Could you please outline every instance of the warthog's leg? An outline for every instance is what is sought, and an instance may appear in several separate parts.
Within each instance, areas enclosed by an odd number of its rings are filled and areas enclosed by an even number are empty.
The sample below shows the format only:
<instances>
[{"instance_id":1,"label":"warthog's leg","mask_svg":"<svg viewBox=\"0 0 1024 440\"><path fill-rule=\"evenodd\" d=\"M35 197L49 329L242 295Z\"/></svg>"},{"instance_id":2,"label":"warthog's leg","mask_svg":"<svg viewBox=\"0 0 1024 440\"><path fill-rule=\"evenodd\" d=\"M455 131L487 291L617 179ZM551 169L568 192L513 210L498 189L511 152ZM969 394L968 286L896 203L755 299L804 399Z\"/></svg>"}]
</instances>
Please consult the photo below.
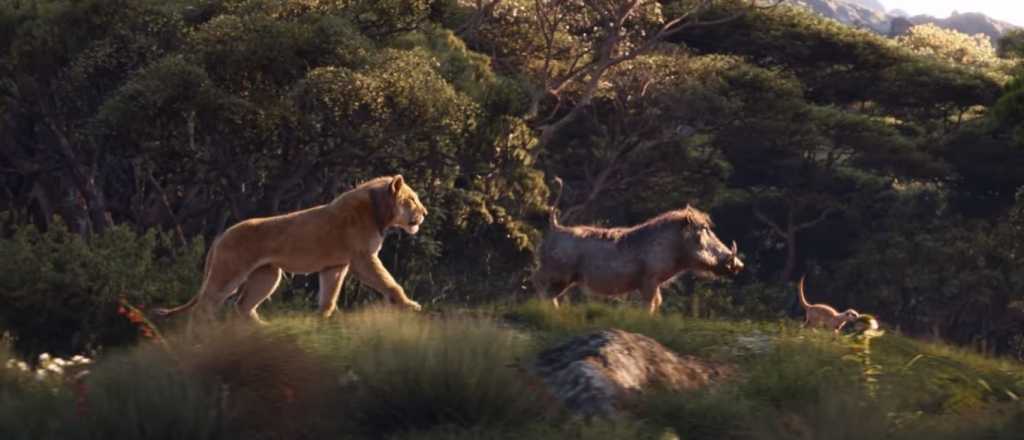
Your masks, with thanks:
<instances>
[{"instance_id":1,"label":"warthog's leg","mask_svg":"<svg viewBox=\"0 0 1024 440\"><path fill-rule=\"evenodd\" d=\"M550 300L556 309L559 307L559 300L573 284L572 282L558 281L552 281L540 276L534 276L534 286L538 296L541 301L546 301Z\"/></svg>"},{"instance_id":2,"label":"warthog's leg","mask_svg":"<svg viewBox=\"0 0 1024 440\"><path fill-rule=\"evenodd\" d=\"M560 283L554 285L548 293L555 308L559 308L559 299L564 296L572 284L568 283ZM551 292L554 292L554 295L550 295Z\"/></svg>"},{"instance_id":3,"label":"warthog's leg","mask_svg":"<svg viewBox=\"0 0 1024 440\"><path fill-rule=\"evenodd\" d=\"M236 311L240 314L258 323L263 323L256 310L258 306L271 296L278 286L281 278L281 269L267 265L258 268L251 273L242 287L236 305Z\"/></svg>"},{"instance_id":4,"label":"warthog's leg","mask_svg":"<svg viewBox=\"0 0 1024 440\"><path fill-rule=\"evenodd\" d=\"M355 257L352 261L351 266L359 280L378 292L389 297L393 303L407 306L415 310L420 310L421 306L416 302L410 299L406 296L403 288L396 282L383 265L376 254Z\"/></svg>"},{"instance_id":5,"label":"warthog's leg","mask_svg":"<svg viewBox=\"0 0 1024 440\"><path fill-rule=\"evenodd\" d=\"M654 283L645 283L645 285L641 287L640 292L643 298L649 302L649 314L655 315L663 301L659 285Z\"/></svg>"},{"instance_id":6,"label":"warthog's leg","mask_svg":"<svg viewBox=\"0 0 1024 440\"><path fill-rule=\"evenodd\" d=\"M344 265L325 269L319 273L319 291L318 295L319 305L319 312L323 318L329 318L335 311L337 306L337 302L344 280L348 271L349 265Z\"/></svg>"}]
</instances>

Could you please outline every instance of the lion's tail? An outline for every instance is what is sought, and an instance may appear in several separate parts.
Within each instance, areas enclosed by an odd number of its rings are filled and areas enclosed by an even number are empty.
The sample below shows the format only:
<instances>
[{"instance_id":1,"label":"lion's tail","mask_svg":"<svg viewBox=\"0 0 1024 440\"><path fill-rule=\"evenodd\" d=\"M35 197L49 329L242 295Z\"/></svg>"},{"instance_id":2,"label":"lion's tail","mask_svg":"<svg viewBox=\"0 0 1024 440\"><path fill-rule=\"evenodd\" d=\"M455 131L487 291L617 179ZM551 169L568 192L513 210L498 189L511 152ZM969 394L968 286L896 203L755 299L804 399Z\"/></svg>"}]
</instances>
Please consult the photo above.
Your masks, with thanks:
<instances>
[{"instance_id":1,"label":"lion's tail","mask_svg":"<svg viewBox=\"0 0 1024 440\"><path fill-rule=\"evenodd\" d=\"M555 200L549 208L549 223L551 227L560 227L557 214L558 208L562 195L564 187L564 184L561 178L556 176L554 180L557 185L557 195Z\"/></svg>"},{"instance_id":2,"label":"lion's tail","mask_svg":"<svg viewBox=\"0 0 1024 440\"><path fill-rule=\"evenodd\" d=\"M161 317L167 317L189 309L197 303L200 296L205 292L210 276L212 265L213 256L221 237L217 237L212 244L207 254L204 264L204 270L203 281L197 294L184 304L171 308L157 308L152 310L154 314Z\"/></svg>"},{"instance_id":3,"label":"lion's tail","mask_svg":"<svg viewBox=\"0 0 1024 440\"><path fill-rule=\"evenodd\" d=\"M171 308L157 308L152 310L154 314L161 317L165 317L173 315L186 310L194 306L197 302L199 295L197 294L184 304Z\"/></svg>"},{"instance_id":4,"label":"lion's tail","mask_svg":"<svg viewBox=\"0 0 1024 440\"><path fill-rule=\"evenodd\" d=\"M811 305L806 299L804 289L804 282L805 276L802 276L799 282L798 287L798 295L799 301L801 306L805 309L809 308Z\"/></svg>"}]
</instances>

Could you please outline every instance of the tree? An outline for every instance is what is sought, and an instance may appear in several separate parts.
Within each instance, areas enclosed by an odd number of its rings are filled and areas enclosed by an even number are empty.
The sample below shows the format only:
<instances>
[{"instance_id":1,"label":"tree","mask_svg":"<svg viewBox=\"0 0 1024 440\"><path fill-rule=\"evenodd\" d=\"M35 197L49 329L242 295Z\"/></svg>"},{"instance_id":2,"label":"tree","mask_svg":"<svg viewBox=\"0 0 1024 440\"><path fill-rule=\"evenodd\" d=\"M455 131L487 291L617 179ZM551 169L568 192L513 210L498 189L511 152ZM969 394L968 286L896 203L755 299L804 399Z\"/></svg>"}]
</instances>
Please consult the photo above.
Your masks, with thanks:
<instances>
[{"instance_id":1,"label":"tree","mask_svg":"<svg viewBox=\"0 0 1024 440\"><path fill-rule=\"evenodd\" d=\"M779 240L786 251L779 277L782 281L792 281L798 261L799 234L820 225L834 215L841 215L847 205L859 192L872 191L894 176L907 172L916 150L894 128L874 118L805 102L800 84L793 78L753 66L724 72L729 92L738 104L733 113L733 120L716 130L715 143L721 147L733 170L728 183L748 193L748 203L753 216Z\"/></svg>"},{"instance_id":2,"label":"tree","mask_svg":"<svg viewBox=\"0 0 1024 440\"><path fill-rule=\"evenodd\" d=\"M852 28L796 7L781 7L773 10L755 12L741 17L727 27L708 27L681 34L673 40L703 53L724 53L745 56L760 67L779 69L789 72L804 85L806 99L817 104L841 106L850 110L883 117L895 117L905 131L932 134L938 137L960 128L963 120L976 116L978 107L991 105L998 95L1001 77L991 74L991 70L967 67L943 58L914 53L883 37L865 30Z\"/></svg>"},{"instance_id":3,"label":"tree","mask_svg":"<svg viewBox=\"0 0 1024 440\"><path fill-rule=\"evenodd\" d=\"M416 2L409 16L388 12L403 2L335 2L222 1L193 6L155 2L54 2L52 7L11 6L0 11L4 22L18 25L4 28L2 46L12 57L3 57L0 84L4 85L1 154L6 193L2 193L5 221L21 224L27 211L43 229L57 212L66 218L83 234L113 223L130 223L140 230L155 226L173 230L180 243L197 234L213 236L240 219L279 213L323 203L365 178L402 172L423 195L435 219L416 240L398 241L382 253L386 258L401 250L404 257L395 274L408 279L409 289L433 279L431 268L444 258L454 274L471 255L450 252L445 239L471 230L490 241L478 246L495 270L522 266L538 231L523 218L542 211L547 193L540 172L532 167L536 140L520 118L525 95L521 82L494 74L485 57L472 53L449 32L426 22L427 2ZM69 192L79 204L59 204ZM517 286L518 278L505 277L502 282Z\"/></svg>"},{"instance_id":4,"label":"tree","mask_svg":"<svg viewBox=\"0 0 1024 440\"><path fill-rule=\"evenodd\" d=\"M753 10L761 8L755 2L700 0L671 3L667 5L651 0L537 0L523 1L497 4L477 2L478 15L494 14L499 23L512 24L520 32L526 31L532 35L518 53L534 61L525 65L536 87L532 95L529 118L540 134L539 138L542 146L548 145L556 133L568 125L590 105L606 75L618 65L654 51L665 40L691 29L720 25L735 20ZM726 14L708 14L712 11L721 12L716 7L724 2L734 7ZM517 14L522 14L527 18L515 19Z\"/></svg>"},{"instance_id":5,"label":"tree","mask_svg":"<svg viewBox=\"0 0 1024 440\"><path fill-rule=\"evenodd\" d=\"M111 206L104 192L106 146L92 142L87 133L90 118L105 97L127 74L166 52L182 39L180 18L149 3L126 1L53 2L45 5L6 0L0 6L0 21L5 23L0 49L4 54L0 63L0 96L3 114L0 120L0 150L4 167L13 171L18 194L13 195L37 207L36 220L46 224L54 213L61 213L78 232L101 231L112 225Z\"/></svg>"},{"instance_id":6,"label":"tree","mask_svg":"<svg viewBox=\"0 0 1024 440\"><path fill-rule=\"evenodd\" d=\"M983 34L967 35L952 29L941 28L931 23L928 23L911 27L906 33L896 37L897 44L908 49L917 54L946 60L954 63L981 69L997 69L1003 67L1003 62L996 56L996 52L989 38Z\"/></svg>"},{"instance_id":7,"label":"tree","mask_svg":"<svg viewBox=\"0 0 1024 440\"><path fill-rule=\"evenodd\" d=\"M638 221L665 209L666 199L681 206L687 201L709 205L727 174L721 154L707 139L708 128L724 111L725 103L712 87L719 70L738 61L730 58L715 57L693 58L681 53L663 53L641 57L622 64L608 73L606 85L599 90L590 108L553 140L564 148L544 154L544 166L566 180L565 207L560 215L563 221L570 222L597 217L622 222ZM650 191L636 191L646 187Z\"/></svg>"}]
</instances>

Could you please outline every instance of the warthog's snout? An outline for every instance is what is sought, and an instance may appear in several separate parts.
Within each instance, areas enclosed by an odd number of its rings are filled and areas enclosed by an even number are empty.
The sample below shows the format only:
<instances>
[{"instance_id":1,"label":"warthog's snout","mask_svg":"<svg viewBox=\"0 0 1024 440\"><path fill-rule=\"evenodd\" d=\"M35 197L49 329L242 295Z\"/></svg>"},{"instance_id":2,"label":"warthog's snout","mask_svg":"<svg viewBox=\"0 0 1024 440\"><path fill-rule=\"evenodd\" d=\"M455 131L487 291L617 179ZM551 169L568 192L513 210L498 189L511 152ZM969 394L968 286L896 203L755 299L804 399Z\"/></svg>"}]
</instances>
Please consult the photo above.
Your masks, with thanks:
<instances>
[{"instance_id":1,"label":"warthog's snout","mask_svg":"<svg viewBox=\"0 0 1024 440\"><path fill-rule=\"evenodd\" d=\"M725 263L724 266L725 271L729 273L734 275L738 273L743 270L744 266L743 262L739 259L738 254L738 250L737 245L735 241L732 241L732 246L730 250L730 254Z\"/></svg>"}]
</instances>

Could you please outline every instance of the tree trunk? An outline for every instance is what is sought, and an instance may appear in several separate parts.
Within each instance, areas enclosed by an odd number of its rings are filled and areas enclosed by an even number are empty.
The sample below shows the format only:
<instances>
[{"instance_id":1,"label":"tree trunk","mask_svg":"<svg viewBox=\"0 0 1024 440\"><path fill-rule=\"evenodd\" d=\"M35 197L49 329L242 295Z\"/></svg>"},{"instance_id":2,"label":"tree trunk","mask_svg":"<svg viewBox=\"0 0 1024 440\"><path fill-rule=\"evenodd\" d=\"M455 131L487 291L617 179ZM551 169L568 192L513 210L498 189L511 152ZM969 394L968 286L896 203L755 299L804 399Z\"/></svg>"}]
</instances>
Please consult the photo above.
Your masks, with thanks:
<instances>
[{"instance_id":1,"label":"tree trunk","mask_svg":"<svg viewBox=\"0 0 1024 440\"><path fill-rule=\"evenodd\" d=\"M64 160L73 182L84 200L86 209L94 232L101 233L113 224L107 209L104 197L96 184L96 165L83 163L82 159L78 156L66 135L51 121L47 121L49 130L53 135L56 142L56 150Z\"/></svg>"},{"instance_id":2,"label":"tree trunk","mask_svg":"<svg viewBox=\"0 0 1024 440\"><path fill-rule=\"evenodd\" d=\"M784 283L791 281L793 278L793 274L796 268L797 260L797 233L790 224L785 238L786 246L786 259L781 276L780 281Z\"/></svg>"}]
</instances>

